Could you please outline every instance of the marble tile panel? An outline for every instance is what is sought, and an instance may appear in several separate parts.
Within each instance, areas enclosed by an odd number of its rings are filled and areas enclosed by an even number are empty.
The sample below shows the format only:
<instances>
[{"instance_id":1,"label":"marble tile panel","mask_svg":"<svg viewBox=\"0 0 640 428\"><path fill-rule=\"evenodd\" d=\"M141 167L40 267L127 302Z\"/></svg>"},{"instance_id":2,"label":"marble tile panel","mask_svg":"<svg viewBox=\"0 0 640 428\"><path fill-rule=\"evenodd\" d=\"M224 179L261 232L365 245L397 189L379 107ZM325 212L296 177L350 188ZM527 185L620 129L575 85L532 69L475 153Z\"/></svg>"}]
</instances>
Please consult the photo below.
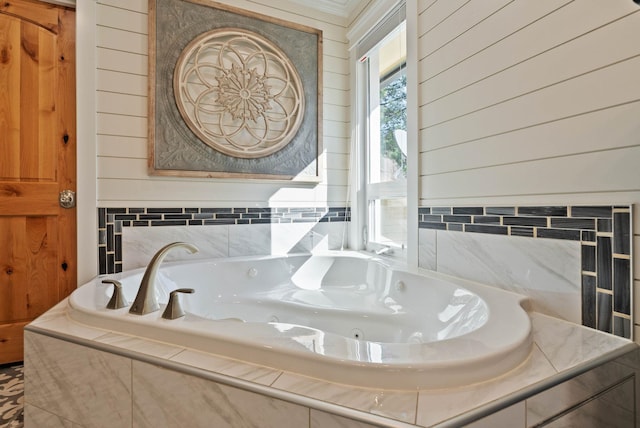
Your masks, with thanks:
<instances>
[{"instance_id":1,"label":"marble tile panel","mask_svg":"<svg viewBox=\"0 0 640 428\"><path fill-rule=\"evenodd\" d=\"M348 240L349 232L350 222L333 222L327 223L323 222L314 224L312 230L312 249L315 251L340 250L349 248Z\"/></svg>"},{"instance_id":2,"label":"marble tile panel","mask_svg":"<svg viewBox=\"0 0 640 428\"><path fill-rule=\"evenodd\" d=\"M527 426L525 403L526 402L522 401L492 414L481 419L466 425L467 428L523 428Z\"/></svg>"},{"instance_id":3,"label":"marble tile panel","mask_svg":"<svg viewBox=\"0 0 640 428\"><path fill-rule=\"evenodd\" d=\"M436 242L437 234L435 230L427 229L419 229L418 234L419 232L419 246L418 263L419 267L426 269L433 270L437 270L437 263Z\"/></svg>"},{"instance_id":4,"label":"marble tile panel","mask_svg":"<svg viewBox=\"0 0 640 428\"><path fill-rule=\"evenodd\" d=\"M611 362L596 368L527 399L527 424L532 425L539 424L596 395L608 388L618 383L625 378L633 375L634 370L614 362ZM625 405L625 397L616 397L621 405ZM618 392L625 392L622 388ZM633 411L632 407L626 410Z\"/></svg>"},{"instance_id":5,"label":"marble tile panel","mask_svg":"<svg viewBox=\"0 0 640 428\"><path fill-rule=\"evenodd\" d=\"M532 321L534 340L557 371L562 371L621 347L630 344L629 340L578 325L553 318L542 314L532 313L530 317Z\"/></svg>"},{"instance_id":6,"label":"marble tile panel","mask_svg":"<svg viewBox=\"0 0 640 428\"><path fill-rule=\"evenodd\" d=\"M77 323L69 319L66 313L66 308L61 311L57 310L50 314L48 312L43 319L33 323L34 326L42 329L90 340L94 339L105 334L107 331ZM66 307L67 303L67 299L64 299L63 302Z\"/></svg>"},{"instance_id":7,"label":"marble tile panel","mask_svg":"<svg viewBox=\"0 0 640 428\"><path fill-rule=\"evenodd\" d=\"M32 405L26 404L24 407L24 419L26 427L43 428L82 428L82 425L76 424L57 415L48 412Z\"/></svg>"},{"instance_id":8,"label":"marble tile panel","mask_svg":"<svg viewBox=\"0 0 640 428\"><path fill-rule=\"evenodd\" d=\"M271 230L270 234L271 244L271 254L307 253L311 251L313 244L313 237L311 233L314 223L284 223L282 224L273 224L269 225ZM251 226L255 227L256 225Z\"/></svg>"},{"instance_id":9,"label":"marble tile panel","mask_svg":"<svg viewBox=\"0 0 640 428\"><path fill-rule=\"evenodd\" d=\"M542 380L557 373L553 367L538 348L534 346L531 356L520 366L503 376L495 380L458 388L435 390L423 390L419 392L417 424L423 426L431 426L449 419L517 391Z\"/></svg>"},{"instance_id":10,"label":"marble tile panel","mask_svg":"<svg viewBox=\"0 0 640 428\"><path fill-rule=\"evenodd\" d=\"M628 428L634 426L634 413L617 404L612 396L614 394L625 396L629 402L626 403L626 407L633 404L634 396L634 389L633 382L631 379L614 389L590 401L561 417L550 422L544 426L550 428L578 427L583 428L599 428L603 427L612 428ZM621 395L617 389L619 388L625 389Z\"/></svg>"},{"instance_id":11,"label":"marble tile panel","mask_svg":"<svg viewBox=\"0 0 640 428\"><path fill-rule=\"evenodd\" d=\"M329 427L334 428L372 428L379 427L379 425L373 425L366 423L343 417L333 414L311 409L310 422L310 428L325 428Z\"/></svg>"},{"instance_id":12,"label":"marble tile panel","mask_svg":"<svg viewBox=\"0 0 640 428\"><path fill-rule=\"evenodd\" d=\"M628 366L637 370L640 370L640 348L636 348L636 349L630 352L615 360L617 362Z\"/></svg>"},{"instance_id":13,"label":"marble tile panel","mask_svg":"<svg viewBox=\"0 0 640 428\"><path fill-rule=\"evenodd\" d=\"M252 382L265 385L271 385L280 374L280 371L265 367L246 363L239 361L197 351L191 350L184 350L170 359L174 361L213 372L219 373Z\"/></svg>"},{"instance_id":14,"label":"marble tile panel","mask_svg":"<svg viewBox=\"0 0 640 428\"><path fill-rule=\"evenodd\" d=\"M131 427L131 360L123 357L99 351L27 331L25 335L25 402L75 423L80 423L85 427Z\"/></svg>"},{"instance_id":15,"label":"marble tile panel","mask_svg":"<svg viewBox=\"0 0 640 428\"><path fill-rule=\"evenodd\" d=\"M180 352L184 350L184 348L166 343L145 339L139 337L126 335L117 333L108 333L95 339L96 342L98 342L110 345L123 349L130 350L135 352L160 358L169 359Z\"/></svg>"},{"instance_id":16,"label":"marble tile panel","mask_svg":"<svg viewBox=\"0 0 640 428\"><path fill-rule=\"evenodd\" d=\"M530 296L533 300L534 310L581 324L581 260L581 248L579 242L547 239L533 239L521 237L507 237L484 234L462 233L437 231L437 270L440 272L496 286Z\"/></svg>"},{"instance_id":17,"label":"marble tile panel","mask_svg":"<svg viewBox=\"0 0 640 428\"><path fill-rule=\"evenodd\" d=\"M170 261L218 257L227 257L229 253L229 226L223 225L199 226L195 227L183 226L131 227L124 227L122 233L123 259L123 270L128 270L146 266L157 251L165 245L172 242L182 241L192 243L200 249L198 253L192 254L185 250L176 250L168 254L165 260Z\"/></svg>"},{"instance_id":18,"label":"marble tile panel","mask_svg":"<svg viewBox=\"0 0 640 428\"><path fill-rule=\"evenodd\" d=\"M188 375L140 362L133 361L133 426L142 428L179 427L213 427L220 428L265 427L304 427L309 425L309 409L305 407Z\"/></svg>"},{"instance_id":19,"label":"marble tile panel","mask_svg":"<svg viewBox=\"0 0 640 428\"><path fill-rule=\"evenodd\" d=\"M347 385L331 383L290 373L285 372L274 382L273 387L320 400L359 410L409 423L414 423L416 415L416 408L417 392L407 391L395 391L380 389L359 388Z\"/></svg>"},{"instance_id":20,"label":"marble tile panel","mask_svg":"<svg viewBox=\"0 0 640 428\"><path fill-rule=\"evenodd\" d=\"M233 257L240 256L263 255L267 255L271 254L272 224L259 224L257 225L235 225L229 228L229 256Z\"/></svg>"}]
</instances>

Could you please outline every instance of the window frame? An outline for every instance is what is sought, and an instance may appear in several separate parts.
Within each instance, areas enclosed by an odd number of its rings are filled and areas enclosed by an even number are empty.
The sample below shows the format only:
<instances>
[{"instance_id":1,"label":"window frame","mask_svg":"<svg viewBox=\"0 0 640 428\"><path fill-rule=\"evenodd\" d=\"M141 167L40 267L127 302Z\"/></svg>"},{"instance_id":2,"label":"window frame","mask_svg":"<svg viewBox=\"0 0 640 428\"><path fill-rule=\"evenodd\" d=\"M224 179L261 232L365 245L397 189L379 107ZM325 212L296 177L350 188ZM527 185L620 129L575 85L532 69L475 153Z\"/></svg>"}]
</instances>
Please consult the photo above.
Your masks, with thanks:
<instances>
[{"instance_id":1,"label":"window frame","mask_svg":"<svg viewBox=\"0 0 640 428\"><path fill-rule=\"evenodd\" d=\"M392 249L385 254L401 258L406 258L406 232L404 242L382 242L375 239L376 231L382 228L379 207L374 207L376 201L380 201L388 199L407 199L407 178L391 181L377 181L372 166L381 163L375 160L379 156L381 143L379 130L380 124L379 94L382 87L379 74L369 72L379 68L377 49L393 32L397 31L399 26L406 22L404 18L404 3L400 3L384 18L382 23L369 36L365 38L368 49L359 59L357 77L363 84L358 85L357 97L364 109L364 114L359 116L361 120L359 127L364 131L362 137L360 156L358 160L360 167L364 172L361 183L363 198L361 209L365 212L362 225L363 233L363 246L365 250L378 252L387 248ZM406 59L401 71L406 74Z\"/></svg>"}]
</instances>

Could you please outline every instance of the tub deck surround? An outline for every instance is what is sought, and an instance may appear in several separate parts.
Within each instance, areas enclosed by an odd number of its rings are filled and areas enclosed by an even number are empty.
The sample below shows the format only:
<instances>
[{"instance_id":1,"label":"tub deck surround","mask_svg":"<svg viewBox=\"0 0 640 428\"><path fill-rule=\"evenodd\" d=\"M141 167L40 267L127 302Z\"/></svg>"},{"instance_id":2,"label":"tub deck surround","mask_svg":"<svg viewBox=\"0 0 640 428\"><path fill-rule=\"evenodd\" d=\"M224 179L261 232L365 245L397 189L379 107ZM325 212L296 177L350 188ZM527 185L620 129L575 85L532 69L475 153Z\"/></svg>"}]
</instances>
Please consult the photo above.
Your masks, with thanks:
<instances>
[{"instance_id":1,"label":"tub deck surround","mask_svg":"<svg viewBox=\"0 0 640 428\"><path fill-rule=\"evenodd\" d=\"M529 355L532 347L531 322L521 305L526 302L522 296L474 283L427 272L410 271L367 254L343 251L301 255L216 259L162 265L156 283L157 295L162 306L167 304L169 291L183 287L195 289L195 295L180 296L187 314L184 318L168 321L161 318L162 310L143 316L130 315L127 308L106 310L112 287L100 277L76 290L69 300L71 318L87 325L174 344L334 382L369 387L383 384L392 389L443 388L484 381L499 376L521 364ZM125 299L132 302L144 271L139 269L114 276L122 283Z\"/></svg>"},{"instance_id":2,"label":"tub deck surround","mask_svg":"<svg viewBox=\"0 0 640 428\"><path fill-rule=\"evenodd\" d=\"M214 399L223 400L231 396L240 397L239 401L227 403L227 423L240 422L247 403L253 414L264 405L300 415L298 406L306 409L306 420L298 426L322 427L318 421L331 421L335 426L358 427L460 426L504 409L532 396L537 399L549 388L582 373L589 374L591 369L613 360L636 359L626 364L640 368L640 352L635 344L627 340L537 313L531 313L534 343L532 354L523 364L501 377L485 382L460 387L435 390L391 390L381 385L375 388L363 388L328 382L285 371L247 363L184 347L84 325L70 318L64 301L27 327L25 405L27 423L54 419L60 423L85 423L100 426L111 423L114 414L123 420L122 426L154 426L142 414L131 414L132 405L149 405L163 415L194 423L204 408L189 407L189 401L203 394L222 394ZM123 381L104 388L102 371L95 376L98 366L112 371L121 366L125 368L112 376ZM100 392L101 400L86 400L86 392L93 381ZM261 420L261 426L282 426L282 419L272 416ZM166 379L166 385L152 390L148 379ZM557 402L567 394L542 397ZM605 371L605 381L618 382ZM165 414L168 409L176 410L176 415ZM182 392L178 396L173 392L179 387ZM263 396L267 402L256 401Z\"/></svg>"},{"instance_id":3,"label":"tub deck surround","mask_svg":"<svg viewBox=\"0 0 640 428\"><path fill-rule=\"evenodd\" d=\"M566 314L552 307L549 313L603 331L627 338L632 338L633 321L632 306L633 263L631 258L632 238L631 221L632 205L555 206L444 206L419 208L419 228L423 236L419 257L422 266L463 277L470 275L477 280L476 272L457 272L456 268L436 266L438 258L436 254L439 250L436 235L448 240L442 232L465 232L484 237L494 243L507 236L522 243L526 241L540 242L540 237L566 247L575 246L575 251L563 253L559 257L572 261L577 258L578 263L565 277L556 290L547 290L538 296L532 296L535 303L544 301L547 294L547 304L553 305L554 293L565 294L573 287L578 291L569 304L571 309ZM504 266L492 266L494 271L504 271L507 276L499 278L495 275L493 284L508 288L517 285L509 282L512 269L506 262ZM491 253L478 263L484 264L493 257ZM433 239L423 234L426 230L433 231ZM552 274L564 276L565 272L557 271ZM518 244L531 247L543 244ZM482 238L473 240L482 243ZM531 262L537 261L535 255Z\"/></svg>"}]
</instances>

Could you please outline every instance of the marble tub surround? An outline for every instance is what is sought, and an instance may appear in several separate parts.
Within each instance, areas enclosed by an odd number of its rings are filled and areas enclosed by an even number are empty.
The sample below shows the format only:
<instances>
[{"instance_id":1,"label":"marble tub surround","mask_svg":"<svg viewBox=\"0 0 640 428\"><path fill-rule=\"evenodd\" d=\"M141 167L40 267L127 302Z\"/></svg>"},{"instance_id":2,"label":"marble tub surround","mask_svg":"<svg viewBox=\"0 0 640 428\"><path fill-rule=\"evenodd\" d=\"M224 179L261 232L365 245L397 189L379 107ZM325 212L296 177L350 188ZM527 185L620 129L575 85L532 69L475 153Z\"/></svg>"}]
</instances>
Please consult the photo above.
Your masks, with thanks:
<instances>
[{"instance_id":1,"label":"marble tub surround","mask_svg":"<svg viewBox=\"0 0 640 428\"><path fill-rule=\"evenodd\" d=\"M66 424L50 426L114 426L109 419L100 419L107 413L116 412L126 426L171 426L172 416L157 419L165 400L169 407L176 399L175 388L181 391L179 400L204 391L206 398L224 403L223 408L200 406L197 412L183 408L180 421L198 427L198 420L216 420L220 426L252 426L255 422L247 409L266 409L259 426L282 426L319 427L329 421L348 428L430 426L461 426L478 419L477 426L501 426L494 423L506 415L520 414L518 404L530 400L544 400L541 395L568 381L612 362L623 365L622 369L601 369L581 384L591 385L588 392L597 395L613 386L624 384L623 397L630 386L624 380L637 379L640 362L638 347L630 341L538 313L531 313L535 344L531 356L520 366L500 378L459 388L404 391L381 388L361 388L322 381L288 372L231 360L212 354L81 325L69 319L64 309L59 306L27 327L28 344L25 359L27 373L26 396L26 423L32 414L62 420ZM107 389L99 388L104 396L98 401L104 409L93 409L88 402L85 407L79 398L89 386L68 389L77 379L92 380L91 375L83 376L85 371L95 371L97 376L110 376ZM576 407L585 403L584 393L565 405ZM526 413L522 425L513 420L509 427L525 427ZM288 415L295 424L283 423L282 415ZM167 388L157 384L159 379L168 379ZM74 404L63 407L57 400Z\"/></svg>"},{"instance_id":2,"label":"marble tub surround","mask_svg":"<svg viewBox=\"0 0 640 428\"><path fill-rule=\"evenodd\" d=\"M544 239L536 240L519 237L504 237L471 233L437 232L437 254L436 271L462 278L473 279L479 282L496 286L531 297L534 310L577 323L581 323L580 256L580 246L577 242Z\"/></svg>"},{"instance_id":3,"label":"marble tub surround","mask_svg":"<svg viewBox=\"0 0 640 428\"><path fill-rule=\"evenodd\" d=\"M422 267L515 290L532 297L537 310L626 338L631 338L633 325L632 300L632 236L631 224L632 206L485 206L419 207L419 263Z\"/></svg>"},{"instance_id":4,"label":"marble tub surround","mask_svg":"<svg viewBox=\"0 0 640 428\"><path fill-rule=\"evenodd\" d=\"M180 208L130 208L98 208L98 248L99 274L116 273L146 265L156 251L168 242L187 241L197 245L201 250L195 257L202 258L253 255L284 254L294 252L307 252L313 249L339 249L345 246L351 214L349 207L290 207ZM177 252L168 256L167 260L182 260L184 256Z\"/></svg>"}]
</instances>

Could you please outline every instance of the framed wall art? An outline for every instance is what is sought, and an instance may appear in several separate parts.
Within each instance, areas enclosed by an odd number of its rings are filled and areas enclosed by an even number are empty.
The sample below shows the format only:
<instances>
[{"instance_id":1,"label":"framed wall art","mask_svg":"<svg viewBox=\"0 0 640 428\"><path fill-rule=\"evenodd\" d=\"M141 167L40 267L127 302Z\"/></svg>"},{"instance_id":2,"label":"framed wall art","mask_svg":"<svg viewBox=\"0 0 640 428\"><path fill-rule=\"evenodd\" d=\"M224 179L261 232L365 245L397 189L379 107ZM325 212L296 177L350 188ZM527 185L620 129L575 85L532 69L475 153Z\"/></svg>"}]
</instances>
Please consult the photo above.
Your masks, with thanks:
<instances>
[{"instance_id":1,"label":"framed wall art","mask_svg":"<svg viewBox=\"0 0 640 428\"><path fill-rule=\"evenodd\" d=\"M319 30L206 0L149 0L149 171L151 175L238 178L260 178L319 182L322 120L322 34Z\"/></svg>"}]
</instances>

